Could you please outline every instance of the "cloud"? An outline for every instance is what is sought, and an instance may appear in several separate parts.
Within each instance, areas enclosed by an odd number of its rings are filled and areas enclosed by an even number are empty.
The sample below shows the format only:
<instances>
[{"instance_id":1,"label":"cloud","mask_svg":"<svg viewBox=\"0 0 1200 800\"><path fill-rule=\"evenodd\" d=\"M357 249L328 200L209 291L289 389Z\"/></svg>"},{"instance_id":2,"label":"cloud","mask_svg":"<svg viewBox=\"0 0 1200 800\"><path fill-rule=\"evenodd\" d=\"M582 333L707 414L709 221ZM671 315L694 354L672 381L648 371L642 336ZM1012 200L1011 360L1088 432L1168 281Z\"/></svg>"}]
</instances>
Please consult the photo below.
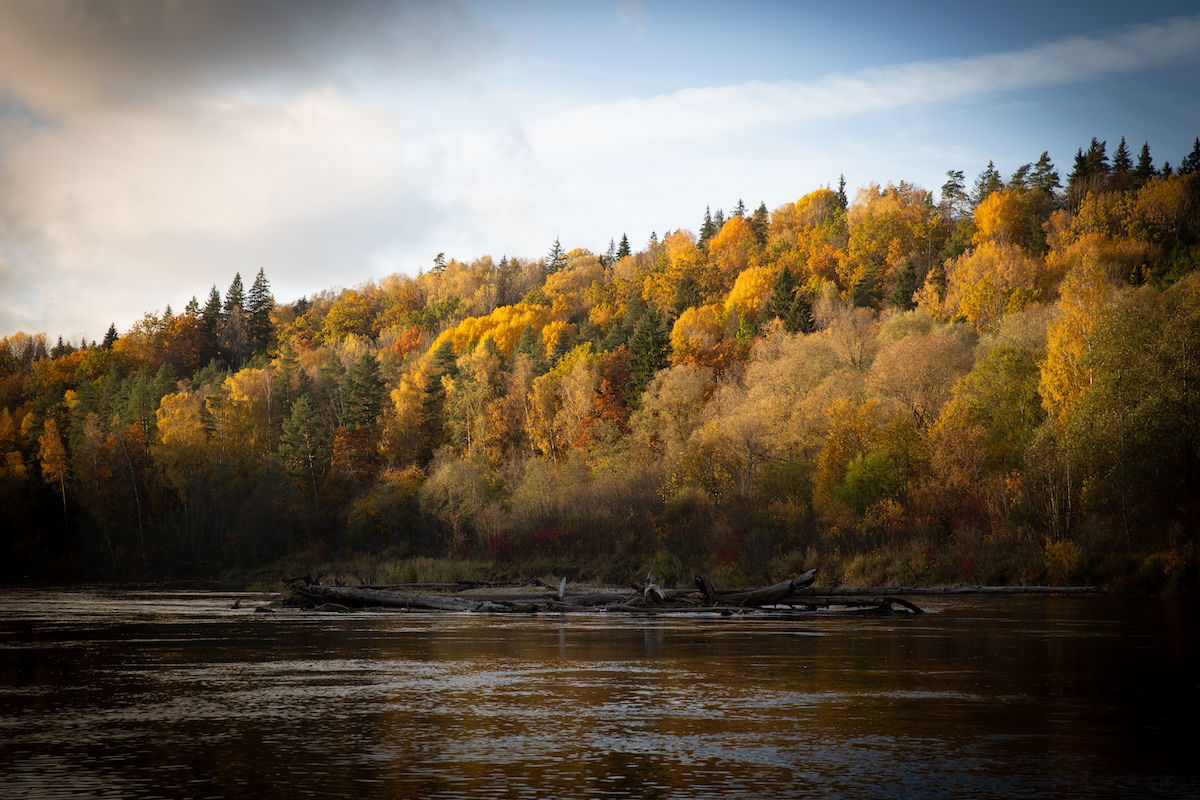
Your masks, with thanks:
<instances>
[{"instance_id":1,"label":"cloud","mask_svg":"<svg viewBox=\"0 0 1200 800\"><path fill-rule=\"evenodd\" d=\"M395 0L356 0L351 4L319 0L7 0L0 29L0 88L36 109L53 112L98 103L186 102L192 92L208 92L239 85L288 90L364 70L413 76L424 73L441 77L465 66L483 38L456 2L402 3ZM443 57L450 50L457 52L454 60Z\"/></svg>"},{"instance_id":2,"label":"cloud","mask_svg":"<svg viewBox=\"0 0 1200 800\"><path fill-rule=\"evenodd\" d=\"M558 152L624 147L640 143L677 142L725 136L756 128L798 124L838 117L960 100L1000 92L1070 84L1111 74L1141 70L1200 57L1200 15L1134 27L1109 36L1076 36L1021 50L965 58L916 63L830 75L812 82L753 82L731 86L689 89L648 98L632 98L581 106L546 115L530 124L530 139L539 151Z\"/></svg>"}]
</instances>

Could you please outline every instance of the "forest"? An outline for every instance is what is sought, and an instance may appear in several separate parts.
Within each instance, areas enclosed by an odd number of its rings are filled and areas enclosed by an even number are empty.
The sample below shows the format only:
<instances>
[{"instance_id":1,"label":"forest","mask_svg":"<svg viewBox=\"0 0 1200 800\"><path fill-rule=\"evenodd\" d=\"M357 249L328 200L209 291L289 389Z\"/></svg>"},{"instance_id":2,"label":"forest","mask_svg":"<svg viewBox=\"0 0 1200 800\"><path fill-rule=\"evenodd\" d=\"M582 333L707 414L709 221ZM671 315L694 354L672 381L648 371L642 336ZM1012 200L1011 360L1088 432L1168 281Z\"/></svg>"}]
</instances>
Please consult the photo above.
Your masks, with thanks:
<instances>
[{"instance_id":1,"label":"forest","mask_svg":"<svg viewBox=\"0 0 1200 800\"><path fill-rule=\"evenodd\" d=\"M952 169L938 193L907 183L817 189L777 208L705 209L699 229L656 232L639 248L617 235L602 254L554 242L545 258L436 258L415 277L397 275L277 303L264 271L175 311L169 305L97 344L19 332L0 339L0 578L7 580L135 580L277 574L357 559L360 564L482 565L493 574L560 574L623 582L648 568L670 583L705 569L722 581L774 579L819 566L823 582L862 585L1092 583L1149 592L1196 591L1200 491L1200 139L1176 167L1093 138L1063 178L1047 153L1004 177L990 162L974 182Z\"/></svg>"}]
</instances>

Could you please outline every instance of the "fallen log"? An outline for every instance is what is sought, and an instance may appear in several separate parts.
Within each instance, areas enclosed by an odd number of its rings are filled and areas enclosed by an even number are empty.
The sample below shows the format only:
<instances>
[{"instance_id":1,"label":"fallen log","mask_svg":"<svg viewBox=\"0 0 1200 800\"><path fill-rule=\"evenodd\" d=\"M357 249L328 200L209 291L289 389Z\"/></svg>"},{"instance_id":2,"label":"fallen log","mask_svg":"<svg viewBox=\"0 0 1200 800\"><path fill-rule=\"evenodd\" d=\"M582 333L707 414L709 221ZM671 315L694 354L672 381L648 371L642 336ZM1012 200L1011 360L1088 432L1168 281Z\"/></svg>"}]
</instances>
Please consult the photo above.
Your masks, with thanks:
<instances>
[{"instance_id":1,"label":"fallen log","mask_svg":"<svg viewBox=\"0 0 1200 800\"><path fill-rule=\"evenodd\" d=\"M771 586L751 590L733 591L718 591L707 577L702 575L695 578L696 583L709 605L744 606L760 606L779 602L791 597L799 591L811 586L815 582L816 569L811 569L798 576Z\"/></svg>"},{"instance_id":2,"label":"fallen log","mask_svg":"<svg viewBox=\"0 0 1200 800\"><path fill-rule=\"evenodd\" d=\"M513 611L512 605L483 600L476 600L447 595L421 595L358 587L331 587L310 584L295 587L296 592L312 600L325 603L336 603L348 606L361 607L373 606L448 611Z\"/></svg>"}]
</instances>

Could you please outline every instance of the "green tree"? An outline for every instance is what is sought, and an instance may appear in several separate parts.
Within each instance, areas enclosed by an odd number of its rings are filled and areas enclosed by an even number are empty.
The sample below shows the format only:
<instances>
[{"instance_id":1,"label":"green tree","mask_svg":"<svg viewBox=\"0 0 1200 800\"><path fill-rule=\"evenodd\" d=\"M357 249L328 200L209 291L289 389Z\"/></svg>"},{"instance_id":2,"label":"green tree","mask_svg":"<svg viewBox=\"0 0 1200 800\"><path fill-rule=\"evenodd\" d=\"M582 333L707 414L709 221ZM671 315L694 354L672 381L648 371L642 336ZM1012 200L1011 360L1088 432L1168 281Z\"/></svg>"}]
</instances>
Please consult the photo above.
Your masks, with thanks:
<instances>
[{"instance_id":1,"label":"green tree","mask_svg":"<svg viewBox=\"0 0 1200 800\"><path fill-rule=\"evenodd\" d=\"M1200 137L1197 137L1194 142L1193 148L1183 159L1180 163L1178 170L1178 174L1182 176L1193 174L1200 172Z\"/></svg>"},{"instance_id":2,"label":"green tree","mask_svg":"<svg viewBox=\"0 0 1200 800\"><path fill-rule=\"evenodd\" d=\"M250 352L265 352L269 347L272 333L271 314L274 307L274 301L264 271L260 268L248 294L246 311L248 316L247 323Z\"/></svg>"},{"instance_id":3,"label":"green tree","mask_svg":"<svg viewBox=\"0 0 1200 800\"><path fill-rule=\"evenodd\" d=\"M888 298L889 304L905 311L915 307L914 295L917 289L917 280L914 265L910 258L896 274L891 292Z\"/></svg>"},{"instance_id":4,"label":"green tree","mask_svg":"<svg viewBox=\"0 0 1200 800\"><path fill-rule=\"evenodd\" d=\"M283 424L279 445L279 455L288 473L305 482L311 492L314 505L319 502L318 486L323 479L329 464L329 430L324 424L309 396L305 394L298 396Z\"/></svg>"},{"instance_id":5,"label":"green tree","mask_svg":"<svg viewBox=\"0 0 1200 800\"><path fill-rule=\"evenodd\" d=\"M766 207L765 202L761 202L749 220L750 227L755 239L759 245L765 245L767 241L769 228L769 215Z\"/></svg>"},{"instance_id":6,"label":"green tree","mask_svg":"<svg viewBox=\"0 0 1200 800\"><path fill-rule=\"evenodd\" d=\"M1139 187L1145 184L1156 175L1156 171L1154 167L1148 142L1144 142L1139 155L1133 174L1135 187Z\"/></svg>"},{"instance_id":7,"label":"green tree","mask_svg":"<svg viewBox=\"0 0 1200 800\"><path fill-rule=\"evenodd\" d=\"M623 233L616 255L618 259L631 255L631 251L627 235Z\"/></svg>"},{"instance_id":8,"label":"green tree","mask_svg":"<svg viewBox=\"0 0 1200 800\"><path fill-rule=\"evenodd\" d=\"M106 350L111 350L118 337L118 333L114 323L112 323L106 333L100 348Z\"/></svg>"},{"instance_id":9,"label":"green tree","mask_svg":"<svg viewBox=\"0 0 1200 800\"><path fill-rule=\"evenodd\" d=\"M993 161L989 160L987 166L976 180L972 197L973 203L977 206L993 192L1001 190L1004 186L1002 178Z\"/></svg>"},{"instance_id":10,"label":"green tree","mask_svg":"<svg viewBox=\"0 0 1200 800\"><path fill-rule=\"evenodd\" d=\"M557 272L566 266L566 260L564 252L561 246L559 238L556 238L553 245L546 258L544 270L546 274L551 274Z\"/></svg>"},{"instance_id":11,"label":"green tree","mask_svg":"<svg viewBox=\"0 0 1200 800\"><path fill-rule=\"evenodd\" d=\"M634 328L628 345L630 354L629 370L631 378L626 401L627 408L635 408L637 400L656 373L669 364L670 340L670 333L665 320L653 311L647 311L640 319Z\"/></svg>"}]
</instances>

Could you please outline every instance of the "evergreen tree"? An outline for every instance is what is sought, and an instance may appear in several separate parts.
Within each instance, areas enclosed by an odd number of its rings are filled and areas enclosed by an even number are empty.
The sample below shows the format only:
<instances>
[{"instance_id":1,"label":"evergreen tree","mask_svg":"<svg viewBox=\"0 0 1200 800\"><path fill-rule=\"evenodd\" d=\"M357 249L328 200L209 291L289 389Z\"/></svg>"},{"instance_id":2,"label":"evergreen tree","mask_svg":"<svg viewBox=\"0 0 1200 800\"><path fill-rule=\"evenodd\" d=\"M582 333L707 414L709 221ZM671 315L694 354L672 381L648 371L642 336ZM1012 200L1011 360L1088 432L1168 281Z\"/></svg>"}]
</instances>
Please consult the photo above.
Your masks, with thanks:
<instances>
[{"instance_id":1,"label":"evergreen tree","mask_svg":"<svg viewBox=\"0 0 1200 800\"><path fill-rule=\"evenodd\" d=\"M965 190L965 179L963 170L947 170L947 179L941 188L941 203L944 215L951 220L959 219L970 207L970 199Z\"/></svg>"},{"instance_id":2,"label":"evergreen tree","mask_svg":"<svg viewBox=\"0 0 1200 800\"><path fill-rule=\"evenodd\" d=\"M816 328L811 301L807 293L802 290L798 290L794 294L791 303L782 319L785 330L792 333L812 333Z\"/></svg>"},{"instance_id":3,"label":"evergreen tree","mask_svg":"<svg viewBox=\"0 0 1200 800\"><path fill-rule=\"evenodd\" d=\"M714 235L720 232L724 225L726 220L723 209L719 209L713 214L713 227Z\"/></svg>"},{"instance_id":4,"label":"evergreen tree","mask_svg":"<svg viewBox=\"0 0 1200 800\"><path fill-rule=\"evenodd\" d=\"M631 255L631 251L627 236L627 235L623 233L616 255L618 259ZM653 240L655 238L653 233L651 234Z\"/></svg>"},{"instance_id":5,"label":"evergreen tree","mask_svg":"<svg viewBox=\"0 0 1200 800\"><path fill-rule=\"evenodd\" d=\"M765 245L767 240L769 225L769 215L764 202L760 202L759 206L751 217L749 223L752 232L757 242L761 245Z\"/></svg>"},{"instance_id":6,"label":"evergreen tree","mask_svg":"<svg viewBox=\"0 0 1200 800\"><path fill-rule=\"evenodd\" d=\"M1134 169L1134 185L1139 187L1147 182L1156 175L1156 171L1154 167L1148 142L1144 142L1139 155L1137 163Z\"/></svg>"},{"instance_id":7,"label":"evergreen tree","mask_svg":"<svg viewBox=\"0 0 1200 800\"><path fill-rule=\"evenodd\" d=\"M245 300L243 283L239 271L235 276L228 290L227 290L223 308L223 313L227 318L235 307L245 310Z\"/></svg>"},{"instance_id":8,"label":"evergreen tree","mask_svg":"<svg viewBox=\"0 0 1200 800\"><path fill-rule=\"evenodd\" d=\"M608 266L614 263L617 257L617 255L615 239L610 238L610 241L607 249L604 255L600 257L601 266Z\"/></svg>"},{"instance_id":9,"label":"evergreen tree","mask_svg":"<svg viewBox=\"0 0 1200 800\"><path fill-rule=\"evenodd\" d=\"M631 385L626 396L630 408L635 407L638 399L655 374L669 364L669 331L666 326L666 321L653 311L644 314L637 323L629 340Z\"/></svg>"},{"instance_id":10,"label":"evergreen tree","mask_svg":"<svg viewBox=\"0 0 1200 800\"><path fill-rule=\"evenodd\" d=\"M837 205L845 211L848 207L848 198L845 189L845 182L844 173L839 176L838 188L836 194ZM765 211L765 205L763 207Z\"/></svg>"},{"instance_id":11,"label":"evergreen tree","mask_svg":"<svg viewBox=\"0 0 1200 800\"><path fill-rule=\"evenodd\" d=\"M772 293L768 300L764 310L768 319L785 318L792 306L798 285L798 281L790 269L786 266L781 269L776 278Z\"/></svg>"},{"instance_id":12,"label":"evergreen tree","mask_svg":"<svg viewBox=\"0 0 1200 800\"><path fill-rule=\"evenodd\" d=\"M1196 137L1192 150L1183 159L1180 163L1177 173L1181 176L1193 174L1200 172L1200 137Z\"/></svg>"},{"instance_id":13,"label":"evergreen tree","mask_svg":"<svg viewBox=\"0 0 1200 800\"><path fill-rule=\"evenodd\" d=\"M545 372L547 368L544 355L544 348L530 325L526 325L517 341L514 352L514 356L523 354L529 358L533 372L540 375Z\"/></svg>"},{"instance_id":14,"label":"evergreen tree","mask_svg":"<svg viewBox=\"0 0 1200 800\"><path fill-rule=\"evenodd\" d=\"M1008 188L1012 190L1023 191L1029 188L1030 175L1034 165L1027 163L1017 168L1011 176L1008 182Z\"/></svg>"},{"instance_id":15,"label":"evergreen tree","mask_svg":"<svg viewBox=\"0 0 1200 800\"><path fill-rule=\"evenodd\" d=\"M311 492L314 504L319 503L318 486L328 467L329 455L329 431L317 411L309 395L303 394L297 397L283 423L278 449L281 460L288 473L302 480Z\"/></svg>"},{"instance_id":16,"label":"evergreen tree","mask_svg":"<svg viewBox=\"0 0 1200 800\"><path fill-rule=\"evenodd\" d=\"M731 215L741 218L744 218L746 213L746 208L743 201L740 197Z\"/></svg>"},{"instance_id":17,"label":"evergreen tree","mask_svg":"<svg viewBox=\"0 0 1200 800\"><path fill-rule=\"evenodd\" d=\"M362 355L347 372L343 381L344 407L344 426L351 431L369 428L374 426L382 408L384 383L380 373L378 360L372 355L368 353Z\"/></svg>"},{"instance_id":18,"label":"evergreen tree","mask_svg":"<svg viewBox=\"0 0 1200 800\"><path fill-rule=\"evenodd\" d=\"M1060 177L1046 150L1041 155L1033 167L1029 183L1031 188L1042 191L1052 198L1061 186Z\"/></svg>"},{"instance_id":19,"label":"evergreen tree","mask_svg":"<svg viewBox=\"0 0 1200 800\"><path fill-rule=\"evenodd\" d=\"M101 349L107 350L111 350L115 342L118 338L118 333L114 323L111 323L101 345Z\"/></svg>"},{"instance_id":20,"label":"evergreen tree","mask_svg":"<svg viewBox=\"0 0 1200 800\"><path fill-rule=\"evenodd\" d=\"M1112 162L1112 170L1114 174L1126 174L1132 171L1133 166L1131 158L1126 142L1125 137L1122 136L1119 142L1118 147L1114 154Z\"/></svg>"},{"instance_id":21,"label":"evergreen tree","mask_svg":"<svg viewBox=\"0 0 1200 800\"><path fill-rule=\"evenodd\" d=\"M264 352L269 348L272 331L270 316L275 304L264 272L260 267L247 297L248 332L251 352Z\"/></svg>"},{"instance_id":22,"label":"evergreen tree","mask_svg":"<svg viewBox=\"0 0 1200 800\"><path fill-rule=\"evenodd\" d=\"M517 268L516 261L511 261L506 255L501 257L496 276L496 306L503 306L511 305L515 300L514 293Z\"/></svg>"},{"instance_id":23,"label":"evergreen tree","mask_svg":"<svg viewBox=\"0 0 1200 800\"><path fill-rule=\"evenodd\" d=\"M173 310L170 304L168 304L165 309L161 319L161 321L164 325L168 322L172 320L174 316Z\"/></svg>"},{"instance_id":24,"label":"evergreen tree","mask_svg":"<svg viewBox=\"0 0 1200 800\"><path fill-rule=\"evenodd\" d=\"M915 307L913 296L917 289L917 281L913 262L909 259L897 273L891 294L888 299L890 304L902 310L909 310Z\"/></svg>"},{"instance_id":25,"label":"evergreen tree","mask_svg":"<svg viewBox=\"0 0 1200 800\"><path fill-rule=\"evenodd\" d=\"M191 316L198 316L200 311L200 307L196 297L193 296L186 305L184 313Z\"/></svg>"},{"instance_id":26,"label":"evergreen tree","mask_svg":"<svg viewBox=\"0 0 1200 800\"><path fill-rule=\"evenodd\" d=\"M433 451L441 440L445 421L445 389L443 377L447 377L453 380L458 375L457 360L451 343L447 338L434 352L430 364L430 369L424 392L422 433L425 438L420 453L421 460L426 461L432 457Z\"/></svg>"},{"instance_id":27,"label":"evergreen tree","mask_svg":"<svg viewBox=\"0 0 1200 800\"><path fill-rule=\"evenodd\" d=\"M673 305L674 310L678 314L691 307L698 307L703 302L699 287L693 275L689 271L680 281L676 289Z\"/></svg>"},{"instance_id":28,"label":"evergreen tree","mask_svg":"<svg viewBox=\"0 0 1200 800\"><path fill-rule=\"evenodd\" d=\"M1160 175L1164 177L1169 177L1175 173L1169 161L1164 161L1163 165L1160 171Z\"/></svg>"},{"instance_id":29,"label":"evergreen tree","mask_svg":"<svg viewBox=\"0 0 1200 800\"><path fill-rule=\"evenodd\" d=\"M549 360L550 365L555 364L571 350L570 336L565 328L560 330L552 348Z\"/></svg>"},{"instance_id":30,"label":"evergreen tree","mask_svg":"<svg viewBox=\"0 0 1200 800\"><path fill-rule=\"evenodd\" d=\"M976 207L990 194L1003 188L1002 178L993 161L989 160L988 165L976 180L972 199Z\"/></svg>"},{"instance_id":31,"label":"evergreen tree","mask_svg":"<svg viewBox=\"0 0 1200 800\"><path fill-rule=\"evenodd\" d=\"M704 217L700 228L699 245L702 246L708 242L716 232L715 225L710 211L710 207L706 206Z\"/></svg>"},{"instance_id":32,"label":"evergreen tree","mask_svg":"<svg viewBox=\"0 0 1200 800\"><path fill-rule=\"evenodd\" d=\"M556 238L552 247L546 259L544 273L549 274L559 271L566 266L566 259L558 237Z\"/></svg>"},{"instance_id":33,"label":"evergreen tree","mask_svg":"<svg viewBox=\"0 0 1200 800\"><path fill-rule=\"evenodd\" d=\"M433 259L433 265L431 269L432 272L439 275L443 273L445 269L445 256L443 252L438 252Z\"/></svg>"}]
</instances>

